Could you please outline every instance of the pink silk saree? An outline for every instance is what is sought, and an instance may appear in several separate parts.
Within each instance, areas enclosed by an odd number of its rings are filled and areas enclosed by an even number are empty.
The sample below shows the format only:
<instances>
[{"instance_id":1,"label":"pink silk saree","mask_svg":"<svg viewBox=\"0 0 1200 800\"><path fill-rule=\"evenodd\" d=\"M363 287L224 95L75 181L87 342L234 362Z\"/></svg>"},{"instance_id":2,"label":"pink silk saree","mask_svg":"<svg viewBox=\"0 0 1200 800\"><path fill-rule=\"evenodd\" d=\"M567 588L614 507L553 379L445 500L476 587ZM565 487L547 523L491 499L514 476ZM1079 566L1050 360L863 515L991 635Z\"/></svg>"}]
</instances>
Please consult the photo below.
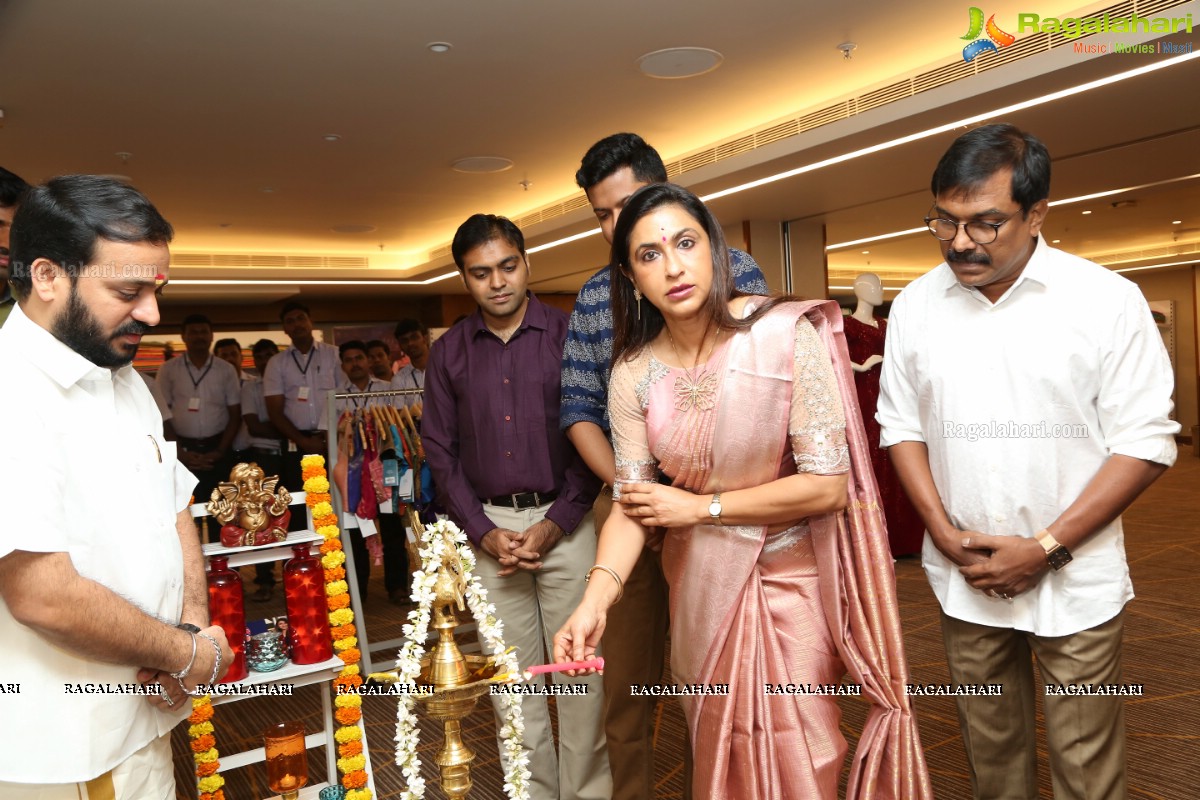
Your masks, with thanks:
<instances>
[{"instance_id":1,"label":"pink silk saree","mask_svg":"<svg viewBox=\"0 0 1200 800\"><path fill-rule=\"evenodd\" d=\"M837 393L827 392L844 409L849 460L849 504L843 512L811 517L785 531L768 535L766 527L702 525L669 531L662 558L671 591L672 668L676 684L728 685L728 695L682 697L694 748L694 797L707 799L834 798L846 749L836 697L774 693L767 688L837 683L845 672L872 704L851 765L846 797L855 800L925 800L932 797L914 716L905 693L907 673L895 592L893 565L842 331L842 316L836 302L803 302L778 305L750 328L733 336L718 362L721 376L716 406L689 447L679 446L679 413L659 395L645 409L647 447L676 485L700 494L757 486L796 471L789 434L797 321L802 314L811 322L832 361Z\"/></svg>"}]
</instances>

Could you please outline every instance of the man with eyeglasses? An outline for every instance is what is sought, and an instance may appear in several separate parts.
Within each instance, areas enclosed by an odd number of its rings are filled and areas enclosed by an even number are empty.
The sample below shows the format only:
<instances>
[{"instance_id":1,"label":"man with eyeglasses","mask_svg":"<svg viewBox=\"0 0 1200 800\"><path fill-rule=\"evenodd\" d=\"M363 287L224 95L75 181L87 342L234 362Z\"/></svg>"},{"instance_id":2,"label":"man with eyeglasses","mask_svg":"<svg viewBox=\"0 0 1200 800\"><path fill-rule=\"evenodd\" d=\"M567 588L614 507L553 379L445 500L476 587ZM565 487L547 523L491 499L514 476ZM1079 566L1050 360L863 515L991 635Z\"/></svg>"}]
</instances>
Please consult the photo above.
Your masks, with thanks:
<instances>
[{"instance_id":1,"label":"man with eyeglasses","mask_svg":"<svg viewBox=\"0 0 1200 800\"><path fill-rule=\"evenodd\" d=\"M957 684L1003 684L1002 695L957 698L974 798L1037 798L1033 655L1047 688L1044 709L1054 798L1126 798L1123 706L1119 696L1079 696L1076 688L1120 685L1123 607L1133 596L1119 515L1175 460L1177 423L1170 420L1173 375L1163 344L1139 287L1103 267L1047 246L1040 234L1048 208L1050 158L1042 142L1010 125L989 125L968 132L954 142L934 171L927 226L939 243L946 262L910 284L892 305L877 417L900 479L927 527L922 561L939 604L950 677Z\"/></svg>"}]
</instances>

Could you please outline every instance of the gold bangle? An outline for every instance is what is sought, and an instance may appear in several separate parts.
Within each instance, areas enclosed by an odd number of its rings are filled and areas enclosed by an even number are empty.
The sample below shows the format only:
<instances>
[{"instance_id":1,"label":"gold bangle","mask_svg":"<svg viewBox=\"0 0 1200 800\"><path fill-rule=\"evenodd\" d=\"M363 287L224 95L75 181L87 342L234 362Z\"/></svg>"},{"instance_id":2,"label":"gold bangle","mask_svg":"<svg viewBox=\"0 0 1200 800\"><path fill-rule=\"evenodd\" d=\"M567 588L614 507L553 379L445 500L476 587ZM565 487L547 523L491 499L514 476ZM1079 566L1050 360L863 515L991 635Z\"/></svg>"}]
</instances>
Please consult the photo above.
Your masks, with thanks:
<instances>
[{"instance_id":1,"label":"gold bangle","mask_svg":"<svg viewBox=\"0 0 1200 800\"><path fill-rule=\"evenodd\" d=\"M608 566L597 564L590 568L585 575L585 582L590 582L590 577L593 572L597 570L602 570L611 576L616 583L618 590L617 596L613 602L615 604L620 601L623 595L623 582L616 572Z\"/></svg>"}]
</instances>

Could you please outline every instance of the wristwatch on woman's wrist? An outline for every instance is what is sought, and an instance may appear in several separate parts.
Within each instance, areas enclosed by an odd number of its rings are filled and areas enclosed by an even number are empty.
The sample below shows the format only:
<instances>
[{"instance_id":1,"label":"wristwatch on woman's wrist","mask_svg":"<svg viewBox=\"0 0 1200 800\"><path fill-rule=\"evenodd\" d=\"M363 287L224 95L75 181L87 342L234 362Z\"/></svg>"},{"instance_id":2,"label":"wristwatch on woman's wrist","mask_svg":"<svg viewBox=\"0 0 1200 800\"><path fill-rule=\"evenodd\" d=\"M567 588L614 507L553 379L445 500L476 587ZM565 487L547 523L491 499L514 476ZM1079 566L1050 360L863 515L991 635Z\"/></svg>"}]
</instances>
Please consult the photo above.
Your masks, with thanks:
<instances>
[{"instance_id":1,"label":"wristwatch on woman's wrist","mask_svg":"<svg viewBox=\"0 0 1200 800\"><path fill-rule=\"evenodd\" d=\"M708 507L708 513L713 523L719 525L725 525L721 519L722 508L721 499L721 493L719 492L714 494L711 502Z\"/></svg>"}]
</instances>

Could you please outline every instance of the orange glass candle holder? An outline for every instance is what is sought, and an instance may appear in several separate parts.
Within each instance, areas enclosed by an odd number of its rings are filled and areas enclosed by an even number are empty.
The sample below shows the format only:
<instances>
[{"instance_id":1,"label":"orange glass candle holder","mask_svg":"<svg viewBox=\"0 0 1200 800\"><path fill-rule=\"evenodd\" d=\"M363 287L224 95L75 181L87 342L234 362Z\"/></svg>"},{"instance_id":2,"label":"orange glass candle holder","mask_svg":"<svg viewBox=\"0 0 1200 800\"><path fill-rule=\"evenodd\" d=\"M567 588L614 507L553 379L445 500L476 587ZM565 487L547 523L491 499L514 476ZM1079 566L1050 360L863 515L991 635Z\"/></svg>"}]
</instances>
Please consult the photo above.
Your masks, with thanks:
<instances>
[{"instance_id":1,"label":"orange glass candle holder","mask_svg":"<svg viewBox=\"0 0 1200 800\"><path fill-rule=\"evenodd\" d=\"M268 784L272 790L279 793L284 800L296 800L300 789L307 784L307 750L305 744L305 731L302 721L287 721L270 726L264 730L264 739Z\"/></svg>"}]
</instances>

